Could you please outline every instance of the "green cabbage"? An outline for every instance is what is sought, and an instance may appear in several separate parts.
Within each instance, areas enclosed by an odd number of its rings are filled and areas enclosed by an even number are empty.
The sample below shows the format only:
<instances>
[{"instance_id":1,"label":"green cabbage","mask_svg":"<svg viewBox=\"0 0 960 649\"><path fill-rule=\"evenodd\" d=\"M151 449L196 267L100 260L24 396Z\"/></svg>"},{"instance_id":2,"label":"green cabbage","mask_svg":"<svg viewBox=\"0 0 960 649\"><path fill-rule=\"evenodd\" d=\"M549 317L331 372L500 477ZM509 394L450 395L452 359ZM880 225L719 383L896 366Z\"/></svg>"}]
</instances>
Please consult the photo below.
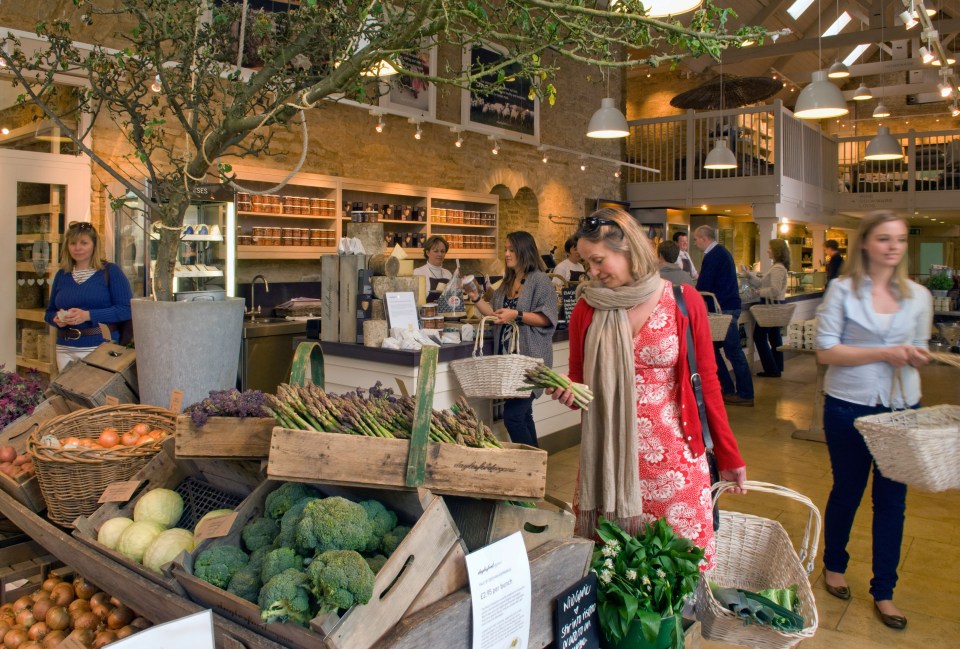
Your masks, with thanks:
<instances>
[{"instance_id":1,"label":"green cabbage","mask_svg":"<svg viewBox=\"0 0 960 649\"><path fill-rule=\"evenodd\" d=\"M143 556L143 566L155 572L161 573L161 566L172 560L183 551L192 551L195 546L194 536L191 531L180 528L172 528L162 532L149 546Z\"/></svg>"},{"instance_id":2,"label":"green cabbage","mask_svg":"<svg viewBox=\"0 0 960 649\"><path fill-rule=\"evenodd\" d=\"M98 533L97 540L98 542L112 550L116 548L121 535L126 528L133 523L133 519L122 517L118 517L106 521L101 527Z\"/></svg>"},{"instance_id":3,"label":"green cabbage","mask_svg":"<svg viewBox=\"0 0 960 649\"><path fill-rule=\"evenodd\" d=\"M138 521L128 526L121 535L116 550L132 560L141 563L146 550L164 530L163 526L151 521Z\"/></svg>"},{"instance_id":4,"label":"green cabbage","mask_svg":"<svg viewBox=\"0 0 960 649\"><path fill-rule=\"evenodd\" d=\"M165 529L170 528L177 524L182 514L184 505L182 497L174 491L169 489L157 488L143 495L135 505L133 518L135 522L150 521L157 523Z\"/></svg>"}]
</instances>

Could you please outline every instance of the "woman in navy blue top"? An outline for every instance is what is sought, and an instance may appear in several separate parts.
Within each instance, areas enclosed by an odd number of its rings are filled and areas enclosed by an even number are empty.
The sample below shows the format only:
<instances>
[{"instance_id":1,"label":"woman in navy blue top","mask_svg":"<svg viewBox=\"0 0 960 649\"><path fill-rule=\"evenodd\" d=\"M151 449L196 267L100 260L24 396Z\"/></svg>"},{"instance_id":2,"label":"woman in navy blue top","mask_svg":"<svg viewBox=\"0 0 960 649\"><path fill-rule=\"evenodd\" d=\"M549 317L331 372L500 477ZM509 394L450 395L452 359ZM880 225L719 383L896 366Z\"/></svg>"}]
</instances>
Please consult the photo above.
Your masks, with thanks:
<instances>
[{"instance_id":1,"label":"woman in navy blue top","mask_svg":"<svg viewBox=\"0 0 960 649\"><path fill-rule=\"evenodd\" d=\"M110 329L112 341L119 341L119 324L131 319L130 301L132 294L129 282L119 267L104 260L101 241L93 225L86 222L73 222L65 232L60 252L61 266L53 281L50 298L44 319L57 329L57 362L61 371L70 361L82 359L105 340L99 326L104 323Z\"/></svg>"}]
</instances>

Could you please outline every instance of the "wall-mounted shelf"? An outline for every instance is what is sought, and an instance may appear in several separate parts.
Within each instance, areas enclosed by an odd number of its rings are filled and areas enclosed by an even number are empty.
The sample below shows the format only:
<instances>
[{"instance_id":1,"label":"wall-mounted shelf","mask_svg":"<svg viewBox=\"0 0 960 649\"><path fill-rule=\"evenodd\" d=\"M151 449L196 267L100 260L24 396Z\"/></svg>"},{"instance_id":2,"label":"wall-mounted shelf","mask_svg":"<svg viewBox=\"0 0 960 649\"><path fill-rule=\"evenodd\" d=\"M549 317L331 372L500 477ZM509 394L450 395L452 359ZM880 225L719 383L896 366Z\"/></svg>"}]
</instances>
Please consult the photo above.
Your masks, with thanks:
<instances>
[{"instance_id":1,"label":"wall-mounted shelf","mask_svg":"<svg viewBox=\"0 0 960 649\"><path fill-rule=\"evenodd\" d=\"M237 245L237 259L319 259L320 255L336 253L336 247L324 246L259 246Z\"/></svg>"}]
</instances>

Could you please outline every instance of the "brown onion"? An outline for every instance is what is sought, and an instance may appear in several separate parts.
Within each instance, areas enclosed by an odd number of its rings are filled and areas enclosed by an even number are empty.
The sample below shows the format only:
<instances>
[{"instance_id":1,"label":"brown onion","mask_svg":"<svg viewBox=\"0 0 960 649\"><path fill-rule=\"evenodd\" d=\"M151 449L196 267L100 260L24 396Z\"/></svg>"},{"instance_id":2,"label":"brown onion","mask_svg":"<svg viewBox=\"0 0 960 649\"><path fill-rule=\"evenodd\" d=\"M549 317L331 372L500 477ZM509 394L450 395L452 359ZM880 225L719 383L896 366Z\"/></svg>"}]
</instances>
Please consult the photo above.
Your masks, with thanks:
<instances>
[{"instance_id":1,"label":"brown onion","mask_svg":"<svg viewBox=\"0 0 960 649\"><path fill-rule=\"evenodd\" d=\"M116 632L117 639L122 639L130 636L139 630L131 625L127 625L120 628Z\"/></svg>"},{"instance_id":2,"label":"brown onion","mask_svg":"<svg viewBox=\"0 0 960 649\"><path fill-rule=\"evenodd\" d=\"M61 630L55 630L49 632L42 642L43 649L52 649L61 643L66 637L66 633Z\"/></svg>"},{"instance_id":3,"label":"brown onion","mask_svg":"<svg viewBox=\"0 0 960 649\"><path fill-rule=\"evenodd\" d=\"M74 591L72 585L63 581L62 583L56 585L51 592L51 599L59 606L66 606L75 599Z\"/></svg>"},{"instance_id":4,"label":"brown onion","mask_svg":"<svg viewBox=\"0 0 960 649\"><path fill-rule=\"evenodd\" d=\"M16 614L23 610L31 607L34 602L27 594L15 600L13 604L12 611Z\"/></svg>"},{"instance_id":5,"label":"brown onion","mask_svg":"<svg viewBox=\"0 0 960 649\"><path fill-rule=\"evenodd\" d=\"M62 582L61 578L54 576L46 578L42 585L42 589L50 593L56 585Z\"/></svg>"},{"instance_id":6,"label":"brown onion","mask_svg":"<svg viewBox=\"0 0 960 649\"><path fill-rule=\"evenodd\" d=\"M102 630L97 633L92 644L93 649L98 649L117 640L118 638L116 632L109 630Z\"/></svg>"},{"instance_id":7,"label":"brown onion","mask_svg":"<svg viewBox=\"0 0 960 649\"><path fill-rule=\"evenodd\" d=\"M32 601L36 602L43 597L49 597L49 594L41 588L33 592L29 595Z\"/></svg>"},{"instance_id":8,"label":"brown onion","mask_svg":"<svg viewBox=\"0 0 960 649\"><path fill-rule=\"evenodd\" d=\"M3 637L14 625L4 620L0 620L0 643Z\"/></svg>"},{"instance_id":9,"label":"brown onion","mask_svg":"<svg viewBox=\"0 0 960 649\"><path fill-rule=\"evenodd\" d=\"M37 621L31 609L24 609L19 612L16 618L17 624L27 629L37 622Z\"/></svg>"},{"instance_id":10,"label":"brown onion","mask_svg":"<svg viewBox=\"0 0 960 649\"><path fill-rule=\"evenodd\" d=\"M108 628L115 630L127 625L130 624L135 616L132 610L125 606L121 605L113 609L107 617L106 621Z\"/></svg>"},{"instance_id":11,"label":"brown onion","mask_svg":"<svg viewBox=\"0 0 960 649\"><path fill-rule=\"evenodd\" d=\"M49 609L45 617L45 622L50 630L63 630L69 628L70 624L70 615L64 607L56 606Z\"/></svg>"},{"instance_id":12,"label":"brown onion","mask_svg":"<svg viewBox=\"0 0 960 649\"><path fill-rule=\"evenodd\" d=\"M71 616L77 615L83 612L92 610L89 600L80 599L76 599L68 605L67 609Z\"/></svg>"},{"instance_id":13,"label":"brown onion","mask_svg":"<svg viewBox=\"0 0 960 649\"><path fill-rule=\"evenodd\" d=\"M26 630L19 628L13 628L4 635L3 642L6 649L16 649L28 639Z\"/></svg>"},{"instance_id":14,"label":"brown onion","mask_svg":"<svg viewBox=\"0 0 960 649\"><path fill-rule=\"evenodd\" d=\"M92 644L94 636L94 631L87 629L74 629L67 637L73 638L85 647L90 647Z\"/></svg>"},{"instance_id":15,"label":"brown onion","mask_svg":"<svg viewBox=\"0 0 960 649\"><path fill-rule=\"evenodd\" d=\"M146 619L142 617L136 617L131 621L130 626L131 626L138 630L142 630L151 627L152 623Z\"/></svg>"},{"instance_id":16,"label":"brown onion","mask_svg":"<svg viewBox=\"0 0 960 649\"><path fill-rule=\"evenodd\" d=\"M113 610L110 606L105 604L95 605L91 607L92 612L98 616L101 620L105 620L112 611Z\"/></svg>"},{"instance_id":17,"label":"brown onion","mask_svg":"<svg viewBox=\"0 0 960 649\"><path fill-rule=\"evenodd\" d=\"M111 605L115 607L118 606L122 605L122 602L115 596L111 596L109 601Z\"/></svg>"},{"instance_id":18,"label":"brown onion","mask_svg":"<svg viewBox=\"0 0 960 649\"><path fill-rule=\"evenodd\" d=\"M28 637L32 640L42 640L50 631L49 627L43 620L30 627L28 631Z\"/></svg>"},{"instance_id":19,"label":"brown onion","mask_svg":"<svg viewBox=\"0 0 960 649\"><path fill-rule=\"evenodd\" d=\"M90 604L92 608L98 605L108 605L110 596L106 593L101 591L93 595L90 599Z\"/></svg>"},{"instance_id":20,"label":"brown onion","mask_svg":"<svg viewBox=\"0 0 960 649\"><path fill-rule=\"evenodd\" d=\"M94 585L88 582L83 577L78 577L73 582L75 594L77 598L88 600L100 590Z\"/></svg>"},{"instance_id":21,"label":"brown onion","mask_svg":"<svg viewBox=\"0 0 960 649\"><path fill-rule=\"evenodd\" d=\"M34 617L39 621L45 620L46 614L54 604L48 597L40 600L34 605L33 610Z\"/></svg>"},{"instance_id":22,"label":"brown onion","mask_svg":"<svg viewBox=\"0 0 960 649\"><path fill-rule=\"evenodd\" d=\"M93 631L99 627L101 623L101 619L93 612L84 612L73 621L74 629L85 629Z\"/></svg>"}]
</instances>

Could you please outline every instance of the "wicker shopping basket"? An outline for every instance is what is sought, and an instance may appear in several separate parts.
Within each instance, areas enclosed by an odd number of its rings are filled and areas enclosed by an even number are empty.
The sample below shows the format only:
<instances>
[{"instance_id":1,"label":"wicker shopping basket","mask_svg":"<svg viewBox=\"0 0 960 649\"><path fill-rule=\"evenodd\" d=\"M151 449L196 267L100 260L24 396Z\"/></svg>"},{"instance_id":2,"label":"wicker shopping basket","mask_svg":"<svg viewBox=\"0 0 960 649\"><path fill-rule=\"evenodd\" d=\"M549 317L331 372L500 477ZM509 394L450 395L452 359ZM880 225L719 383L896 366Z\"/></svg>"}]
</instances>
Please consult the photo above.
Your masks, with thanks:
<instances>
[{"instance_id":1,"label":"wicker shopping basket","mask_svg":"<svg viewBox=\"0 0 960 649\"><path fill-rule=\"evenodd\" d=\"M524 375L527 370L537 366L542 360L519 354L519 328L516 323L510 323L512 330L509 350L504 354L484 356L482 351L484 340L484 329L486 324L494 322L496 318L488 316L481 319L475 336L473 353L471 358L454 361L450 364L466 396L472 398L498 399L503 398L529 397L530 391L521 389L526 385Z\"/></svg>"},{"instance_id":2,"label":"wicker shopping basket","mask_svg":"<svg viewBox=\"0 0 960 649\"><path fill-rule=\"evenodd\" d=\"M960 405L939 405L923 408L897 411L862 417L853 422L863 437L881 473L887 478L929 491L937 492L952 489L960 489Z\"/></svg>"},{"instance_id":3,"label":"wicker shopping basket","mask_svg":"<svg viewBox=\"0 0 960 649\"><path fill-rule=\"evenodd\" d=\"M738 512L720 511L720 527L716 535L716 568L700 577L697 588L695 605L697 619L701 621L703 637L709 640L744 645L761 649L785 649L815 635L818 624L818 613L808 576L813 571L821 525L820 512L808 497L783 487L767 483L746 481L749 491L777 494L805 504L809 509L807 524L799 556L783 526L777 521ZM787 588L796 583L801 614L806 626L799 632L784 632L770 626L755 624L745 625L743 618L719 604L711 591L708 580L721 586L757 592L769 588ZM731 482L718 482L713 487L715 501L725 491L736 484Z\"/></svg>"},{"instance_id":4,"label":"wicker shopping basket","mask_svg":"<svg viewBox=\"0 0 960 649\"><path fill-rule=\"evenodd\" d=\"M773 303L771 304L756 304L750 307L750 312L759 326L771 328L787 326L790 322L793 313L796 307L795 303Z\"/></svg>"},{"instance_id":5,"label":"wicker shopping basket","mask_svg":"<svg viewBox=\"0 0 960 649\"><path fill-rule=\"evenodd\" d=\"M713 301L714 312L708 312L708 319L710 327L711 337L714 342L721 342L725 340L732 319L732 315L722 313L719 303L714 293L710 292L699 292L705 299L709 298Z\"/></svg>"},{"instance_id":6,"label":"wicker shopping basket","mask_svg":"<svg viewBox=\"0 0 960 649\"><path fill-rule=\"evenodd\" d=\"M123 432L142 422L152 430L161 430L167 435L173 435L176 425L176 415L169 410L145 405L123 404L78 411L52 419L33 432L27 443L28 453L32 456L41 491L47 504L48 518L61 526L71 527L78 516L89 516L101 506L97 502L106 486L114 482L126 480L146 465L160 450L162 441L156 440L137 446L101 450L85 447L65 448L46 445L41 441L50 434L62 441L68 437L96 440L104 428L111 427Z\"/></svg>"}]
</instances>

